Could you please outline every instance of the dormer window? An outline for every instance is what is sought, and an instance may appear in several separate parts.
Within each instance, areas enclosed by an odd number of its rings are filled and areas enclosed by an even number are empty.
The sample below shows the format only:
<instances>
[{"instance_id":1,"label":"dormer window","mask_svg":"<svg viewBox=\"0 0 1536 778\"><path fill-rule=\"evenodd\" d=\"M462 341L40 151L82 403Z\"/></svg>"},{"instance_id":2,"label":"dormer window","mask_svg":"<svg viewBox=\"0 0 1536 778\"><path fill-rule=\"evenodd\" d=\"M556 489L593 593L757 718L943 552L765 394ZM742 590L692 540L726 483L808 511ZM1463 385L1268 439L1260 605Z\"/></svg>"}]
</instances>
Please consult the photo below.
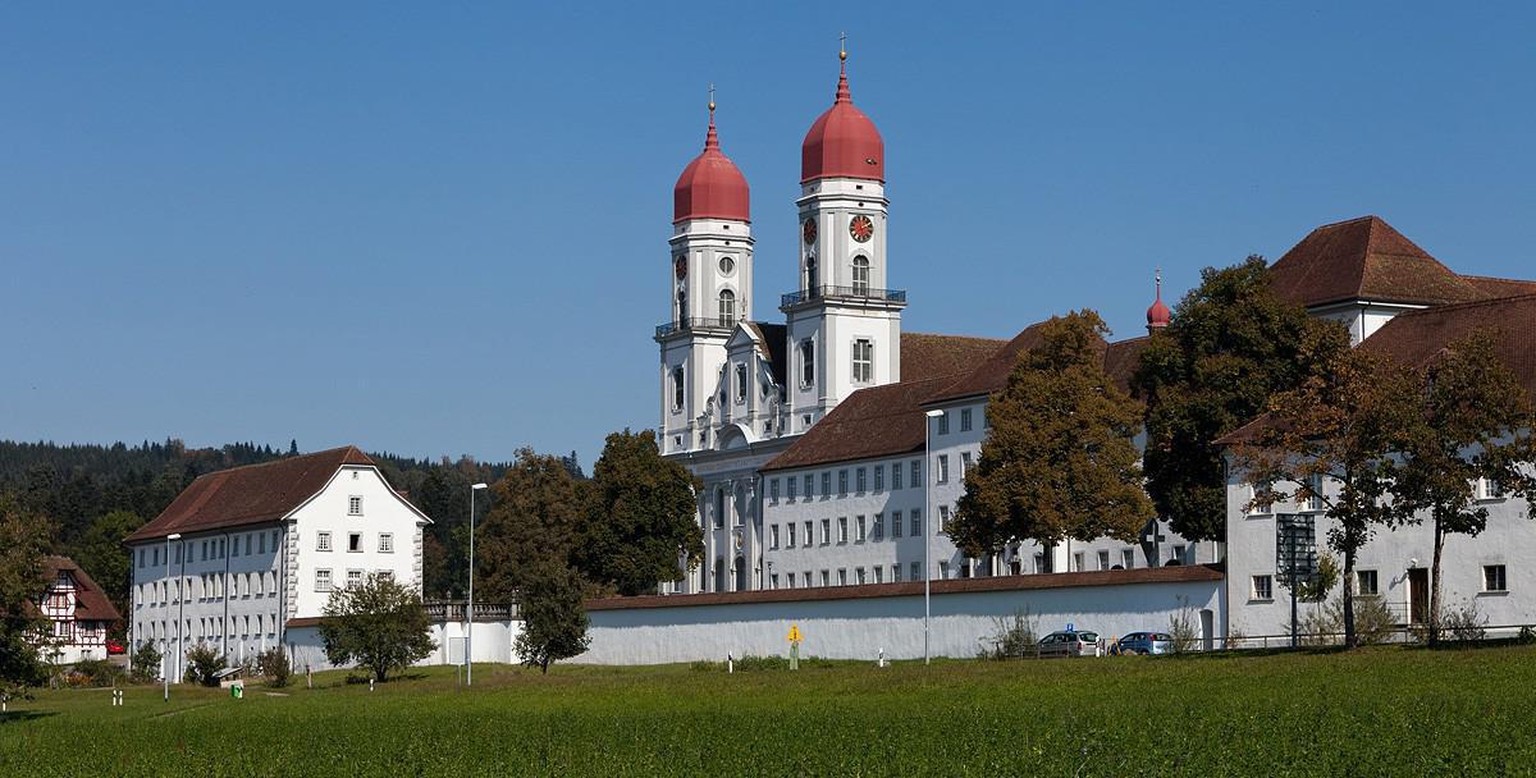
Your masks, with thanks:
<instances>
[{"instance_id":1,"label":"dormer window","mask_svg":"<svg viewBox=\"0 0 1536 778\"><path fill-rule=\"evenodd\" d=\"M748 375L746 365L738 363L735 367L736 393L736 404L744 404L747 394L747 381Z\"/></svg>"}]
</instances>

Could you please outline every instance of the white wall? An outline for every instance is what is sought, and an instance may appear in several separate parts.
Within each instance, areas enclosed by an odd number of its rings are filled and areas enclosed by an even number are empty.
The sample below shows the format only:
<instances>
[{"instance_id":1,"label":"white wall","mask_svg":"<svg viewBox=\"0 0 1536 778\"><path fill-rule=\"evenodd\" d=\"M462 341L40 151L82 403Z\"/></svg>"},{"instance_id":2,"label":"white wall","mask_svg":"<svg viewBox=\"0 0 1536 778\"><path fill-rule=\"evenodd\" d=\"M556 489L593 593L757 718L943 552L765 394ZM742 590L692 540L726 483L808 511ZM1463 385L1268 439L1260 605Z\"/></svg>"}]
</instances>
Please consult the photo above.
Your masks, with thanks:
<instances>
[{"instance_id":1,"label":"white wall","mask_svg":"<svg viewBox=\"0 0 1536 778\"><path fill-rule=\"evenodd\" d=\"M873 660L881 648L889 659L914 659L923 657L923 597L919 587L903 586L899 595L833 599L762 601L763 595L749 595L759 601L693 606L686 597L675 597L677 604L666 607L589 608L592 642L588 651L571 661L594 664L653 664L702 660L721 661L730 655L788 655L787 632L796 623L804 635L800 656ZM936 593L931 598L930 640L932 656L974 657L998 630L996 619L1007 618L1026 606L1036 616L1040 635L1074 624L1077 628L1095 630L1107 638L1135 630L1166 629L1186 599L1198 630L1201 609L1212 611L1215 624L1220 625L1221 581L1209 580L1013 590Z\"/></svg>"}]
</instances>

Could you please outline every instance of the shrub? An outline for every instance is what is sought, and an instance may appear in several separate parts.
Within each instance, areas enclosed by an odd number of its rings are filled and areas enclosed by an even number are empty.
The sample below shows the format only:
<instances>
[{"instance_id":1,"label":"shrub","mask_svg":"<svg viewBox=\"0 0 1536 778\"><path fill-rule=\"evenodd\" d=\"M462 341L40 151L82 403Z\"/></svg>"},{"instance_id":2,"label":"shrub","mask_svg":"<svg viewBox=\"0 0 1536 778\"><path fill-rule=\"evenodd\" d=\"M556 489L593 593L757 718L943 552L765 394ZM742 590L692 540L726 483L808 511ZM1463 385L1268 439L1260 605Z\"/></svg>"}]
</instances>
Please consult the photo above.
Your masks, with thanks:
<instances>
[{"instance_id":1,"label":"shrub","mask_svg":"<svg viewBox=\"0 0 1536 778\"><path fill-rule=\"evenodd\" d=\"M1395 621L1383 598L1379 596L1358 596L1354 597L1354 608L1356 635L1360 645L1374 645L1386 642L1396 629ZM1342 604L1339 605L1340 620L1342 625Z\"/></svg>"},{"instance_id":2,"label":"shrub","mask_svg":"<svg viewBox=\"0 0 1536 778\"><path fill-rule=\"evenodd\" d=\"M1442 630L1450 635L1454 640L1464 642L1480 641L1485 637L1488 618L1479 612L1475 603L1469 601L1461 607L1448 610L1442 620Z\"/></svg>"},{"instance_id":3,"label":"shrub","mask_svg":"<svg viewBox=\"0 0 1536 778\"><path fill-rule=\"evenodd\" d=\"M258 672L267 678L268 685L275 688L285 687L289 683L292 669L290 660L286 653L279 647L273 647L264 651L257 657L256 661Z\"/></svg>"},{"instance_id":4,"label":"shrub","mask_svg":"<svg viewBox=\"0 0 1536 778\"><path fill-rule=\"evenodd\" d=\"M992 645L991 651L983 649L981 657L999 660L1032 657L1037 654L1038 630L1037 621L1027 607L1016 611L1011 618L997 617L993 619L996 630L992 636L984 639Z\"/></svg>"},{"instance_id":5,"label":"shrub","mask_svg":"<svg viewBox=\"0 0 1536 778\"><path fill-rule=\"evenodd\" d=\"M211 687L218 686L217 673L227 667L226 659L210 644L200 644L186 652L187 668L184 680Z\"/></svg>"},{"instance_id":6,"label":"shrub","mask_svg":"<svg viewBox=\"0 0 1536 778\"><path fill-rule=\"evenodd\" d=\"M123 671L115 665L104 659L81 660L75 664L69 674L67 679L70 685L79 686L107 687L116 685L116 681L123 676Z\"/></svg>"},{"instance_id":7,"label":"shrub","mask_svg":"<svg viewBox=\"0 0 1536 778\"><path fill-rule=\"evenodd\" d=\"M130 678L136 683L148 683L158 679L161 668L162 655L150 641L144 641L132 653Z\"/></svg>"},{"instance_id":8,"label":"shrub","mask_svg":"<svg viewBox=\"0 0 1536 778\"><path fill-rule=\"evenodd\" d=\"M1196 625L1196 617L1187 597L1182 596L1177 599L1181 606L1176 613L1170 616L1170 627L1169 631L1172 638L1172 648L1175 653L1184 653L1194 650L1199 638L1199 631Z\"/></svg>"},{"instance_id":9,"label":"shrub","mask_svg":"<svg viewBox=\"0 0 1536 778\"><path fill-rule=\"evenodd\" d=\"M1524 645L1528 645L1536 643L1536 631L1529 625L1522 625L1516 639L1519 644Z\"/></svg>"}]
</instances>

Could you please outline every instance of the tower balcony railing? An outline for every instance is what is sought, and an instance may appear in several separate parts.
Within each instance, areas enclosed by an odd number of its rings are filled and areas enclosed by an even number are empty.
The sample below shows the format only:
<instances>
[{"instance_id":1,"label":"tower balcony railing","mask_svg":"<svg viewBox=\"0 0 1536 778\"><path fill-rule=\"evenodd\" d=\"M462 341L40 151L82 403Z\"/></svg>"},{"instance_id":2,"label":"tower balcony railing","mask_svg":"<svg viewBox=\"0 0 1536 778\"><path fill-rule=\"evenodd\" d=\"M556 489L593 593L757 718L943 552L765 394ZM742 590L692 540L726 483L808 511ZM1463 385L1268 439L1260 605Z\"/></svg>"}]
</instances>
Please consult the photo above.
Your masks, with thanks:
<instances>
[{"instance_id":1,"label":"tower balcony railing","mask_svg":"<svg viewBox=\"0 0 1536 778\"><path fill-rule=\"evenodd\" d=\"M906 290L879 289L862 286L845 286L823 285L781 295L781 309L820 299L865 300L892 303L906 303Z\"/></svg>"},{"instance_id":2,"label":"tower balcony railing","mask_svg":"<svg viewBox=\"0 0 1536 778\"><path fill-rule=\"evenodd\" d=\"M733 328L739 319L733 317L728 318L687 317L671 322L661 324L656 327L655 337L660 338L665 337L674 333L695 330L728 330Z\"/></svg>"}]
</instances>

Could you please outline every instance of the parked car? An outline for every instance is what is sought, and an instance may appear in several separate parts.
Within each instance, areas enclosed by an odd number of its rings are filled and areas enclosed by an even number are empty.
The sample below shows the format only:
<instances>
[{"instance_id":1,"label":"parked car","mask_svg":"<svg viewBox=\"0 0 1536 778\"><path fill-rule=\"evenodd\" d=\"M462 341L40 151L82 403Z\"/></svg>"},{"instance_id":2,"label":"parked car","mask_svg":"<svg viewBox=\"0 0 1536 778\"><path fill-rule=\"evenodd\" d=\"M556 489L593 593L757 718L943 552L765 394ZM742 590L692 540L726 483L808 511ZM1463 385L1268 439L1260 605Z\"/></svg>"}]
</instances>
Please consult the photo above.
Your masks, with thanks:
<instances>
[{"instance_id":1,"label":"parked car","mask_svg":"<svg viewBox=\"0 0 1536 778\"><path fill-rule=\"evenodd\" d=\"M1128 633L1117 640L1111 647L1109 653L1114 654L1129 654L1152 655L1168 654L1173 652L1173 639L1170 633L1162 632L1141 631Z\"/></svg>"},{"instance_id":2,"label":"parked car","mask_svg":"<svg viewBox=\"0 0 1536 778\"><path fill-rule=\"evenodd\" d=\"M1069 657L1082 656L1096 656L1099 636L1095 631L1064 630L1050 633L1040 640L1037 645L1039 656L1046 657L1065 656Z\"/></svg>"},{"instance_id":3,"label":"parked car","mask_svg":"<svg viewBox=\"0 0 1536 778\"><path fill-rule=\"evenodd\" d=\"M121 655L126 653L126 646L120 641L112 639L108 639L105 644L108 655Z\"/></svg>"}]
</instances>

